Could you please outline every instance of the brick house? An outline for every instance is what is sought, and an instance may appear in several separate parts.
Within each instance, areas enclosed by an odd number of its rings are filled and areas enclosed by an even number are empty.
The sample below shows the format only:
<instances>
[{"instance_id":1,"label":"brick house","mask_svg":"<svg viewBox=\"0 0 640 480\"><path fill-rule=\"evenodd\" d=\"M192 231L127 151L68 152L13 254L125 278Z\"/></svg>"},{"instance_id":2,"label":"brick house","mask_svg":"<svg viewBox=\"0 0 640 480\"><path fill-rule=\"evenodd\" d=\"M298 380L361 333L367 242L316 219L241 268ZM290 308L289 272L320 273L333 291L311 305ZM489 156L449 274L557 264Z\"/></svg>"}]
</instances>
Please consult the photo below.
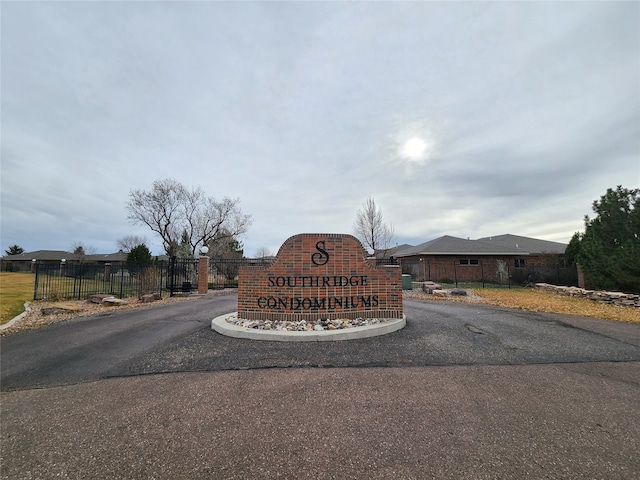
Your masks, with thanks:
<instances>
[{"instance_id":1,"label":"brick house","mask_svg":"<svg viewBox=\"0 0 640 480\"><path fill-rule=\"evenodd\" d=\"M394 256L401 265L403 274L411 274L413 281L431 280L444 283L463 282L513 283L518 284L540 281L564 285L578 284L574 268L565 266L564 259L566 244L508 234L471 240L446 235L416 246L398 246L389 254Z\"/></svg>"}]
</instances>

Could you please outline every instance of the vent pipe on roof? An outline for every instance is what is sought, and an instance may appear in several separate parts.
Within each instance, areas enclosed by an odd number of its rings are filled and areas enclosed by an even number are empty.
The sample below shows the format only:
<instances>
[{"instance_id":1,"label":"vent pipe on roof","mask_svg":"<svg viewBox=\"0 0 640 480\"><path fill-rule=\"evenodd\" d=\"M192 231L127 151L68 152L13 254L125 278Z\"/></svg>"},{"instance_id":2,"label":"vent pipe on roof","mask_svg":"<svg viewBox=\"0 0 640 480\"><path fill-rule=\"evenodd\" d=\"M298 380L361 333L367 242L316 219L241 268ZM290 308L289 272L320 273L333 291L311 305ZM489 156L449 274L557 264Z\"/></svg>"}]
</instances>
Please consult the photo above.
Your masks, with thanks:
<instances>
[{"instance_id":1,"label":"vent pipe on roof","mask_svg":"<svg viewBox=\"0 0 640 480\"><path fill-rule=\"evenodd\" d=\"M518 248L519 248L518 244L516 242L515 247Z\"/></svg>"}]
</instances>

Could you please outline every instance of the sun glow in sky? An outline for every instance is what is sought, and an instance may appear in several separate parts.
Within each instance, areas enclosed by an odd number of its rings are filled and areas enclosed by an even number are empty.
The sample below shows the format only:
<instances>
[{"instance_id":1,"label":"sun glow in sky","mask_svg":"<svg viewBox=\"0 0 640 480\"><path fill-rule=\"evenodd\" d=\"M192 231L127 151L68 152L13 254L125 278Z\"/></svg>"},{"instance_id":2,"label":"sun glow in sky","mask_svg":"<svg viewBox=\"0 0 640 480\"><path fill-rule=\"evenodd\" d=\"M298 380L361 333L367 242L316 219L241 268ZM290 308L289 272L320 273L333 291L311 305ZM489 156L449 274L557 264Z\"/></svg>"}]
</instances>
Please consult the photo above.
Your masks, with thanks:
<instances>
[{"instance_id":1,"label":"sun glow in sky","mask_svg":"<svg viewBox=\"0 0 640 480\"><path fill-rule=\"evenodd\" d=\"M427 149L427 144L421 139L417 137L413 137L406 142L403 147L403 154L410 159L418 159L424 154Z\"/></svg>"}]
</instances>

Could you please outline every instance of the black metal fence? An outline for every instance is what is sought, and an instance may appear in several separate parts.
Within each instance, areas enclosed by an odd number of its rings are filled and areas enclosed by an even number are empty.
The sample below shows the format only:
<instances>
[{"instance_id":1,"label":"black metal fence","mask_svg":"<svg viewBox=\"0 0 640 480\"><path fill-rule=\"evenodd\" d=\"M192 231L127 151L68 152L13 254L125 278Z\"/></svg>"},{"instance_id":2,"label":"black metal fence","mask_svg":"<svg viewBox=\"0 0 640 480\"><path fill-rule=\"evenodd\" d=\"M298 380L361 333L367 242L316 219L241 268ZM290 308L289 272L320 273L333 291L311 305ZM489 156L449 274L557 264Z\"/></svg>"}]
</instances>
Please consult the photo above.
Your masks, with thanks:
<instances>
[{"instance_id":1,"label":"black metal fence","mask_svg":"<svg viewBox=\"0 0 640 480\"><path fill-rule=\"evenodd\" d=\"M195 258L179 258L173 257L169 260L168 269L168 274L167 289L172 297L177 293L188 294L193 290L198 291L198 268L199 260Z\"/></svg>"},{"instance_id":2,"label":"black metal fence","mask_svg":"<svg viewBox=\"0 0 640 480\"><path fill-rule=\"evenodd\" d=\"M101 264L89 263L66 264L62 263L48 263L38 262L35 266L34 300L44 300L85 299L91 295L100 294L109 294L119 298L138 297L147 293L162 293L167 289L168 283L167 264L161 262L150 265L133 265L122 263Z\"/></svg>"},{"instance_id":3,"label":"black metal fence","mask_svg":"<svg viewBox=\"0 0 640 480\"><path fill-rule=\"evenodd\" d=\"M260 258L256 259L244 258L220 258L214 257L209 259L209 288L213 289L234 288L238 288L238 274L241 267L246 266L267 266L273 262L273 258Z\"/></svg>"},{"instance_id":4,"label":"black metal fence","mask_svg":"<svg viewBox=\"0 0 640 480\"><path fill-rule=\"evenodd\" d=\"M124 263L80 263L38 262L34 264L35 273L34 300L42 300L85 299L94 294L107 294L122 298L139 297L148 293L168 294L172 296L179 294L188 294L198 290L198 276L199 260L195 258L179 258L173 257L167 262L159 262L149 265L135 265ZM245 265L269 265L273 259L221 258L209 258L208 289L237 288L239 268Z\"/></svg>"}]
</instances>

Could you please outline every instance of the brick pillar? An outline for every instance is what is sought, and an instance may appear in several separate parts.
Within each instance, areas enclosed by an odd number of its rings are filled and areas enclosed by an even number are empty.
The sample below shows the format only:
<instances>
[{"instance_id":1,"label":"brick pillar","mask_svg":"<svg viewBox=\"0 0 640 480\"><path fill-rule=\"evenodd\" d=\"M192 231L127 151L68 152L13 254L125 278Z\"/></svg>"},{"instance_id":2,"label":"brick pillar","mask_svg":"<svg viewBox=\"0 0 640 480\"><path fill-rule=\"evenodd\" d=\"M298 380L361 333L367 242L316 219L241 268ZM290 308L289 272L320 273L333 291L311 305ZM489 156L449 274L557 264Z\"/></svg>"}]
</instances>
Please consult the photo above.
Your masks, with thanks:
<instances>
[{"instance_id":1,"label":"brick pillar","mask_svg":"<svg viewBox=\"0 0 640 480\"><path fill-rule=\"evenodd\" d=\"M198 294L206 294L208 291L208 283L209 261L209 257L205 256L200 256L198 266Z\"/></svg>"}]
</instances>

